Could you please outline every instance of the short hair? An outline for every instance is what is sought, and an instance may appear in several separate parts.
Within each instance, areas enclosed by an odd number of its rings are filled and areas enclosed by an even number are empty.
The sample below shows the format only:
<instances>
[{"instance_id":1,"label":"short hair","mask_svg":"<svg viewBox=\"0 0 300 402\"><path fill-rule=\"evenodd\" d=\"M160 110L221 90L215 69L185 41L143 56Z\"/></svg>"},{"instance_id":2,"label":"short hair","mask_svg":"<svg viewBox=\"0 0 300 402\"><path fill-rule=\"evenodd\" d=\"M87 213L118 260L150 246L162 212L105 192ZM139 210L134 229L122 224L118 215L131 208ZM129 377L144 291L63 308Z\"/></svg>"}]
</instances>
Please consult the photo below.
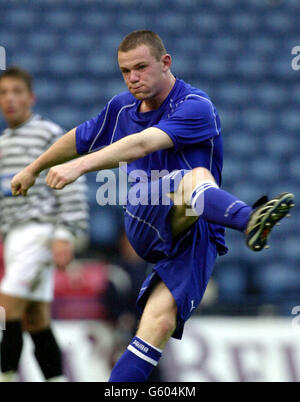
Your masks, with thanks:
<instances>
[{"instance_id":1,"label":"short hair","mask_svg":"<svg viewBox=\"0 0 300 402\"><path fill-rule=\"evenodd\" d=\"M141 45L145 45L149 47L151 54L155 57L158 62L163 55L167 53L164 45L159 35L152 31L148 30L137 30L128 34L122 41L118 48L118 52L127 52L136 48Z\"/></svg>"},{"instance_id":2,"label":"short hair","mask_svg":"<svg viewBox=\"0 0 300 402\"><path fill-rule=\"evenodd\" d=\"M31 74L27 71L19 67L15 66L11 66L2 73L0 75L0 81L4 78L17 78L23 81L26 85L29 91L32 92L33 90L33 86L32 82L33 80Z\"/></svg>"}]
</instances>

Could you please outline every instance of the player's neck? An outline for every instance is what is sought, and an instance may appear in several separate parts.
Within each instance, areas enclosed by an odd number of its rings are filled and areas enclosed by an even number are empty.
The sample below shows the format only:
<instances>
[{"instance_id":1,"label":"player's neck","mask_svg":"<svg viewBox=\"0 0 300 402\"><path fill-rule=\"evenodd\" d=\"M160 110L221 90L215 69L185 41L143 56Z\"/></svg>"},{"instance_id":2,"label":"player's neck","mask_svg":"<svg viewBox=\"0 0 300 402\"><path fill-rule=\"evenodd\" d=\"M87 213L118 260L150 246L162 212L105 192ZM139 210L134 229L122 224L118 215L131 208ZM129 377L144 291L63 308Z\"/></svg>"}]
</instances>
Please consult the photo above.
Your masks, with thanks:
<instances>
[{"instance_id":1,"label":"player's neck","mask_svg":"<svg viewBox=\"0 0 300 402\"><path fill-rule=\"evenodd\" d=\"M166 81L166 84L159 93L158 95L150 99L146 99L142 101L139 108L139 112L147 112L155 110L159 108L164 101L166 99L173 88L175 84L176 80L176 79L170 72L170 75Z\"/></svg>"},{"instance_id":2,"label":"player's neck","mask_svg":"<svg viewBox=\"0 0 300 402\"><path fill-rule=\"evenodd\" d=\"M31 117L32 116L32 112L31 110L27 112L26 115L23 115L22 118L16 120L12 120L7 122L8 126L8 127L13 129L18 127L22 125L28 121Z\"/></svg>"}]
</instances>

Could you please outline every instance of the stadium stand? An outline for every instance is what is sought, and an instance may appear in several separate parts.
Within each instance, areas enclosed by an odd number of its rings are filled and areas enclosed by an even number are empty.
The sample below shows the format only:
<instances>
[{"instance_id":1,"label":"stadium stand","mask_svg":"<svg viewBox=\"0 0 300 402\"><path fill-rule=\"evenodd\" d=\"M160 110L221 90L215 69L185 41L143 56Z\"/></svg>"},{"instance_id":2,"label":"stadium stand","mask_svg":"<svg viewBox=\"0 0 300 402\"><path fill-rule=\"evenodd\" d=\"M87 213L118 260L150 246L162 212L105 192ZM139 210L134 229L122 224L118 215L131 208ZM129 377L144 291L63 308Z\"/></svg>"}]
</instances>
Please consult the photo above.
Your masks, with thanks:
<instances>
[{"instance_id":1,"label":"stadium stand","mask_svg":"<svg viewBox=\"0 0 300 402\"><path fill-rule=\"evenodd\" d=\"M125 89L117 66L116 49L122 37L130 31L141 28L153 29L161 35L172 55L175 74L208 92L216 106L222 119L225 155L223 187L250 203L263 193L272 195L282 189L292 191L300 199L300 170L299 147L300 107L299 72L291 69L291 48L300 44L299 16L300 0L281 1L247 0L241 2L234 0L221 1L215 0L175 0L79 1L33 2L0 0L0 45L7 49L7 63L20 65L34 73L39 113L56 121L68 129L94 116L114 94ZM295 206L292 220L285 222L285 233L273 231L271 248L258 255L247 250L239 234L228 231L227 240L230 250L228 256L222 257L217 263L214 277L219 287L219 302L247 302L254 294L264 301L282 305L282 315L288 310L285 303L289 297L295 300L300 297L300 267L299 226L300 206ZM88 174L91 215L91 249L112 247L120 232L122 210L110 206L98 207L95 194L99 185L95 179L95 174Z\"/></svg>"}]
</instances>

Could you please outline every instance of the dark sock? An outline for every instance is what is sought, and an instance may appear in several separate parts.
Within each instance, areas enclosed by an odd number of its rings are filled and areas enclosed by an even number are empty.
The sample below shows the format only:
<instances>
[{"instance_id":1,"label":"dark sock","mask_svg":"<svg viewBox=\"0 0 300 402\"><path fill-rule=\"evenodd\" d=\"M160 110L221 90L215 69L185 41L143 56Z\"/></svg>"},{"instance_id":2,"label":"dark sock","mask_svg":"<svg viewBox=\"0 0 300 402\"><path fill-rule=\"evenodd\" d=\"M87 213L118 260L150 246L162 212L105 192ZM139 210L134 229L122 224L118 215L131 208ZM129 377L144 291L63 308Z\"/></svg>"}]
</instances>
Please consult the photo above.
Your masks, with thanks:
<instances>
[{"instance_id":1,"label":"dark sock","mask_svg":"<svg viewBox=\"0 0 300 402\"><path fill-rule=\"evenodd\" d=\"M44 330L37 333L30 333L30 334L35 346L35 356L40 367L43 373L46 380L55 377L63 375L62 364L62 356L61 351L50 327Z\"/></svg>"},{"instance_id":2,"label":"dark sock","mask_svg":"<svg viewBox=\"0 0 300 402\"><path fill-rule=\"evenodd\" d=\"M245 203L226 191L222 190L214 183L210 181L208 181L201 184L193 191L190 203L195 213L199 216L201 215L204 218L209 222L222 225L231 228L242 231L245 231L252 211L252 208Z\"/></svg>"},{"instance_id":3,"label":"dark sock","mask_svg":"<svg viewBox=\"0 0 300 402\"><path fill-rule=\"evenodd\" d=\"M21 355L23 344L23 338L21 320L13 320L11 321L6 321L5 326L6 329L2 332L2 340L0 348L1 359L1 371L4 373L10 371L16 372L18 368L19 362Z\"/></svg>"},{"instance_id":4,"label":"dark sock","mask_svg":"<svg viewBox=\"0 0 300 402\"><path fill-rule=\"evenodd\" d=\"M109 382L145 382L150 375L153 369L157 365L163 351L155 347L144 341L140 337L135 336L130 344L112 370Z\"/></svg>"}]
</instances>

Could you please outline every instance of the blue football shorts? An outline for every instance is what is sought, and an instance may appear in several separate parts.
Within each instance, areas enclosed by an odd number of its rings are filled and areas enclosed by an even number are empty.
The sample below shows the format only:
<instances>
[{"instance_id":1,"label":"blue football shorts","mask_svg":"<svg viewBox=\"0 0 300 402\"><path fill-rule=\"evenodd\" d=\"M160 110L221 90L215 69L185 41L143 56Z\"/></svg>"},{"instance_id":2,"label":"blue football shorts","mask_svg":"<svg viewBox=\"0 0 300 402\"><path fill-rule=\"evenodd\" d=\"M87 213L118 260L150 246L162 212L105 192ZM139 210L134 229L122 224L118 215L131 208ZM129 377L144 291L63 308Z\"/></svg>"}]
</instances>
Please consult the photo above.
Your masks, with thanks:
<instances>
[{"instance_id":1,"label":"blue football shorts","mask_svg":"<svg viewBox=\"0 0 300 402\"><path fill-rule=\"evenodd\" d=\"M144 183L138 183L133 185L128 194L128 203L124 210L125 228L128 239L138 255L147 261L154 264L152 273L147 277L142 286L137 301L137 306L140 313L142 313L152 288L159 280L163 281L173 295L177 305L177 327L172 336L177 339L181 339L185 323L199 304L203 296L213 269L217 254L217 247L212 237L210 226L201 216L182 237L174 241L171 229L170 212L174 203L165 193L176 191L181 180L188 170L179 170L174 173L161 178L154 182L148 181ZM137 197L140 202L136 203ZM169 182L165 186L167 179Z\"/></svg>"}]
</instances>

